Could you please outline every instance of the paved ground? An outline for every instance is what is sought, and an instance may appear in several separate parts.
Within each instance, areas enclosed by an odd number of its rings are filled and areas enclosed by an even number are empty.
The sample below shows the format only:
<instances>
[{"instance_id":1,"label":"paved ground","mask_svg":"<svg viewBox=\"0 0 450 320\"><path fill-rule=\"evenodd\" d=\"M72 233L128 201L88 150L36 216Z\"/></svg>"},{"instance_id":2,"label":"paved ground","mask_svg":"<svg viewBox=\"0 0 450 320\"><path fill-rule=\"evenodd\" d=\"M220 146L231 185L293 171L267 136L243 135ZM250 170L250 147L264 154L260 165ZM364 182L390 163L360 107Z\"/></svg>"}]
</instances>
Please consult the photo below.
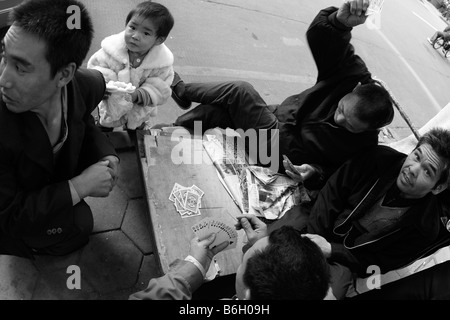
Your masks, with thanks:
<instances>
[{"instance_id":1,"label":"paved ground","mask_svg":"<svg viewBox=\"0 0 450 320\"><path fill-rule=\"evenodd\" d=\"M303 38L304 32L317 10L330 4L340 4L342 0L320 1L287 1L249 0L244 3L237 0L212 1L186 0L166 0L160 1L171 9L176 18L176 25L167 43L174 53L176 70L188 81L198 81L240 79L251 81L269 103L279 103L283 98L306 88L314 81L315 69ZM62 300L127 299L129 294L145 287L150 277L159 276L152 239L148 230L149 220L141 178L138 168L137 155L125 133L119 131L110 135L121 157L121 179L109 198L87 199L94 213L95 221L94 231L89 244L71 255L62 258L38 257L34 261L8 256L0 256L0 299L12 299L38 300L57 299ZM397 60L400 53L385 48L380 37L371 34L370 41L361 36L365 30L356 32L355 41L364 56L383 78L394 85L392 89L399 93L399 99L407 105L417 106L413 112L407 110L420 128L437 110L421 108L428 100L414 80L409 81L410 71ZM96 33L90 54L99 48L100 42L105 36L123 29L125 13L139 1L83 0L94 17ZM406 62L419 69L423 66L423 79L437 77L436 85L426 82L431 87L438 102L442 107L449 101L443 89L448 81L448 63L439 57L437 53L424 45L418 49L410 50L413 57ZM170 100L160 111L158 122L170 122L183 112ZM81 274L81 290L68 290L67 281L71 274L67 273L68 267L73 265L79 266ZM409 135L410 131L403 120L398 117L391 128L397 139ZM430 29L422 31L422 40L431 33ZM416 5L420 0L409 0L400 2ZM386 7L401 4L387 1ZM432 58L416 57L419 52ZM374 60L378 57L389 57L389 67L387 59ZM385 34L398 28L384 29ZM392 68L396 72L389 77ZM404 47L415 42L410 40ZM432 7L430 13L437 14ZM418 26L411 24L411 29Z\"/></svg>"}]
</instances>

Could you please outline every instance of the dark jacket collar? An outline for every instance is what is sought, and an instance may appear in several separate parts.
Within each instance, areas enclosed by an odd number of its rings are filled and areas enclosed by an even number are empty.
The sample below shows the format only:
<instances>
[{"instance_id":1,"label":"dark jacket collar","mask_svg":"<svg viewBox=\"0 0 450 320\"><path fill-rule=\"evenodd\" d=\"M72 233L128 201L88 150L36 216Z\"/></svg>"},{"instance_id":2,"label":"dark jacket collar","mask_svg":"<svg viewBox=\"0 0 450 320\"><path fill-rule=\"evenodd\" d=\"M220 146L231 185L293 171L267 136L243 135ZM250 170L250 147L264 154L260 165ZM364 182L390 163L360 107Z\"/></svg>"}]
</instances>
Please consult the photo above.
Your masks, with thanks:
<instances>
[{"instance_id":1,"label":"dark jacket collar","mask_svg":"<svg viewBox=\"0 0 450 320\"><path fill-rule=\"evenodd\" d=\"M12 112L8 110L5 103L0 98L0 134L7 137L6 143L16 150L18 145L30 160L42 167L51 175L55 174L55 169L53 151L46 131L35 112L26 112L18 114ZM66 171L63 175L70 175L74 173L75 169L75 165L78 161L78 156L77 151L72 146L80 144L84 130L84 126L82 116L85 109L84 102L80 97L78 85L75 77L67 86L68 116L67 122L69 131L67 139L61 151L61 156L60 161L65 162ZM42 143L34 143L39 140ZM67 168L70 168L70 172L67 172Z\"/></svg>"}]
</instances>

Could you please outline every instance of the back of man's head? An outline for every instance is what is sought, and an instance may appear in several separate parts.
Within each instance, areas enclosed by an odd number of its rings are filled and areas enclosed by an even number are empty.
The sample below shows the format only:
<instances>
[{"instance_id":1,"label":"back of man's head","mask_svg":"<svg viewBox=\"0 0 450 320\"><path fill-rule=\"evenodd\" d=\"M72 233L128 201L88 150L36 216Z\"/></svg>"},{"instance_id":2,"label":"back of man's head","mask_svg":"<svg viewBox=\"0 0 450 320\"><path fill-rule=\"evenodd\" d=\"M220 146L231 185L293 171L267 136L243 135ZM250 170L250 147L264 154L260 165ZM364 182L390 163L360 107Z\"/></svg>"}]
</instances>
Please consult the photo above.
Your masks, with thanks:
<instances>
[{"instance_id":1,"label":"back of man's head","mask_svg":"<svg viewBox=\"0 0 450 320\"><path fill-rule=\"evenodd\" d=\"M429 144L437 155L438 155L444 166L441 176L437 184L449 184L450 172L450 131L445 129L439 128L433 128L422 136L417 144L417 148L424 144Z\"/></svg>"},{"instance_id":2,"label":"back of man's head","mask_svg":"<svg viewBox=\"0 0 450 320\"><path fill-rule=\"evenodd\" d=\"M76 63L77 67L81 65L89 50L93 36L93 27L91 19L84 5L80 2L76 0L27 0L16 7L12 10L9 17L10 23L33 35L45 41L47 45L47 52L46 57L51 67L51 75L54 76L62 67L66 66L70 63Z\"/></svg>"},{"instance_id":3,"label":"back of man's head","mask_svg":"<svg viewBox=\"0 0 450 320\"><path fill-rule=\"evenodd\" d=\"M243 278L245 284L250 290L250 298L253 300L323 300L327 293L329 288L329 267L326 259L317 245L309 239L302 236L300 232L289 226L285 226L272 232L269 237L269 243L267 247L261 251L257 252L248 259L246 269Z\"/></svg>"},{"instance_id":4,"label":"back of man's head","mask_svg":"<svg viewBox=\"0 0 450 320\"><path fill-rule=\"evenodd\" d=\"M378 129L391 123L394 117L394 110L392 98L389 92L377 82L360 85L352 92L358 96L359 100L356 110L357 110L356 115L360 121L368 124L371 130Z\"/></svg>"}]
</instances>

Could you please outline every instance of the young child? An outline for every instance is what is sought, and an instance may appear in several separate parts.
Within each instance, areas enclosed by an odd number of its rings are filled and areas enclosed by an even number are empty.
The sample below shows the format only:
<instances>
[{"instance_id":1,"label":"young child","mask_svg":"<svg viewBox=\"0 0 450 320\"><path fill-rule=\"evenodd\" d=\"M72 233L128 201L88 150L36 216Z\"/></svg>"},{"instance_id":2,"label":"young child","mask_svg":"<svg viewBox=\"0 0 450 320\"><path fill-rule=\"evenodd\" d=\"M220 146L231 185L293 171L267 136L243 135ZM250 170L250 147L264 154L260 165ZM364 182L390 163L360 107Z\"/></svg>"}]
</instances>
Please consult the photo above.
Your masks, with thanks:
<instances>
[{"instance_id":1,"label":"young child","mask_svg":"<svg viewBox=\"0 0 450 320\"><path fill-rule=\"evenodd\" d=\"M113 81L123 86L131 83L136 89L130 93L122 93L122 97L112 96L106 98L99 104L100 118L100 125L109 128L125 125L127 129L135 130L157 114L157 106L164 104L171 95L171 85L174 76L173 65L174 58L172 53L164 43L174 24L174 20L168 9L161 4L145 0L130 11L126 19L126 27L124 31L107 37L101 42L101 48L89 59L87 67L99 70L103 75L107 83Z\"/></svg>"}]
</instances>

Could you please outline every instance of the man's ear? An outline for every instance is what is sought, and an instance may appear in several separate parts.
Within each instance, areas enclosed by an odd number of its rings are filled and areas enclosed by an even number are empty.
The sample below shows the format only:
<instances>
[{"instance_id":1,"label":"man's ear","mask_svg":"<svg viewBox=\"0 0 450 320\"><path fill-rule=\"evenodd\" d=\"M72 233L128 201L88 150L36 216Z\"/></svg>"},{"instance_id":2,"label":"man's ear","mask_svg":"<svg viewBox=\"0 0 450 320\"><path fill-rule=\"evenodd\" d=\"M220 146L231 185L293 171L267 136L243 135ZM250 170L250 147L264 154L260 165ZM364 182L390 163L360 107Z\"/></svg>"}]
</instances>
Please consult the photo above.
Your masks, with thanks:
<instances>
[{"instance_id":1,"label":"man's ear","mask_svg":"<svg viewBox=\"0 0 450 320\"><path fill-rule=\"evenodd\" d=\"M437 195L447 189L448 185L444 183L445 184L440 184L431 191L433 193L431 194Z\"/></svg>"},{"instance_id":2,"label":"man's ear","mask_svg":"<svg viewBox=\"0 0 450 320\"><path fill-rule=\"evenodd\" d=\"M72 62L62 68L57 72L56 76L58 77L58 81L57 85L61 88L68 84L73 78L77 68L76 64Z\"/></svg>"}]
</instances>

